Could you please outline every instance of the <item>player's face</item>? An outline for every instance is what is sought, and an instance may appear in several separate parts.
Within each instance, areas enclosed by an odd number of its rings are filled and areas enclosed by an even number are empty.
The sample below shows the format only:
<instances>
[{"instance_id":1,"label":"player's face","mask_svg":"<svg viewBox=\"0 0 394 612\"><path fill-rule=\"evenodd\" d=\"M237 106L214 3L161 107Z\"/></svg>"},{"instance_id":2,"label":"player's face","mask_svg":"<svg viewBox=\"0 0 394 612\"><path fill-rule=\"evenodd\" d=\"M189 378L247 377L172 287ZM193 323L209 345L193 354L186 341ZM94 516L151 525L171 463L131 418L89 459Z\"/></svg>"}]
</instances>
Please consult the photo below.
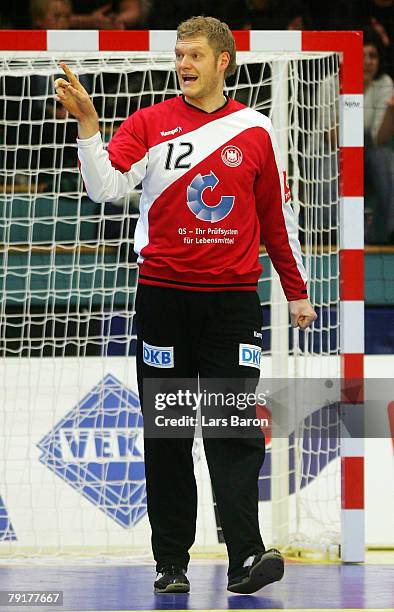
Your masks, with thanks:
<instances>
[{"instance_id":1,"label":"player's face","mask_svg":"<svg viewBox=\"0 0 394 612\"><path fill-rule=\"evenodd\" d=\"M175 50L176 60L176 69L181 90L187 99L194 101L208 99L223 94L224 72L228 63L228 52L222 53L217 57L213 49L205 36L194 36L191 38L177 41Z\"/></svg>"}]
</instances>

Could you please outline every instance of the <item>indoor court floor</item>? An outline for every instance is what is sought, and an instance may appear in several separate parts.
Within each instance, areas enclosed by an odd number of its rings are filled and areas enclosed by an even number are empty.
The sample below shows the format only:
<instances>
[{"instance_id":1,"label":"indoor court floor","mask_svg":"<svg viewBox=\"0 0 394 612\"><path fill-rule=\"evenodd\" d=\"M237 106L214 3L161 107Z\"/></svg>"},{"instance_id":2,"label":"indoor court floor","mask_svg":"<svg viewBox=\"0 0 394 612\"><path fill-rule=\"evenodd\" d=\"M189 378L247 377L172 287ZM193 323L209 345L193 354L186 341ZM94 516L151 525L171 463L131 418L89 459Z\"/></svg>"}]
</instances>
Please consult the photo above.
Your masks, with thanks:
<instances>
[{"instance_id":1,"label":"indoor court floor","mask_svg":"<svg viewBox=\"0 0 394 612\"><path fill-rule=\"evenodd\" d=\"M283 581L266 587L254 595L234 595L226 590L226 564L219 559L191 561L188 574L191 584L191 592L187 594L165 594L155 595L152 590L152 584L155 574L153 565L55 565L55 560L50 566L0 563L0 590L36 591L40 590L63 591L63 606L4 606L0 612L20 612L29 608L32 612L103 611L208 610L332 610L394 610L394 565L387 556L380 562L350 565L299 563L288 561Z\"/></svg>"}]
</instances>

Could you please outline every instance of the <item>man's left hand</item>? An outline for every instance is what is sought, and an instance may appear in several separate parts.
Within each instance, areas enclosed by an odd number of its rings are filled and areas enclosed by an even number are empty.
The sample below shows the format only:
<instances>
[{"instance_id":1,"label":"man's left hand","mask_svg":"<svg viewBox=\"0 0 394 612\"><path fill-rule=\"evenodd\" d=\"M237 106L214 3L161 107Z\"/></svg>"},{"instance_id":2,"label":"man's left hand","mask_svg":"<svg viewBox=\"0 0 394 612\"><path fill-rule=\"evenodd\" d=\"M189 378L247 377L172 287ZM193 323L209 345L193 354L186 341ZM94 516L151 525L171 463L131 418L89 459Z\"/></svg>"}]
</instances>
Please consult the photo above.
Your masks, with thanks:
<instances>
[{"instance_id":1,"label":"man's left hand","mask_svg":"<svg viewBox=\"0 0 394 612\"><path fill-rule=\"evenodd\" d=\"M289 301L289 308L291 320L291 325L296 328L306 329L307 327L311 326L313 322L317 319L317 315L315 311L310 303L308 299L299 299L301 300Z\"/></svg>"}]
</instances>

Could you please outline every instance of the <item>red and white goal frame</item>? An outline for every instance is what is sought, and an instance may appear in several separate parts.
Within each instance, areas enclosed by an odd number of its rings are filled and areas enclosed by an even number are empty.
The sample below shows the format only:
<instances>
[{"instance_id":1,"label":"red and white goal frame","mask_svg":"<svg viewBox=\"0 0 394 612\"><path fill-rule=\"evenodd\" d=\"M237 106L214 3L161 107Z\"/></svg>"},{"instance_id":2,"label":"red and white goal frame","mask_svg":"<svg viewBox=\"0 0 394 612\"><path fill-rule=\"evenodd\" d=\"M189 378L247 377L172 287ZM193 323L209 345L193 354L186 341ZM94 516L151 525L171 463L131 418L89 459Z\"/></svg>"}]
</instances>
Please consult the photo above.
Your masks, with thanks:
<instances>
[{"instance_id":1,"label":"red and white goal frame","mask_svg":"<svg viewBox=\"0 0 394 612\"><path fill-rule=\"evenodd\" d=\"M337 52L342 54L340 77L340 112L341 116L339 140L341 161L340 240L339 250L340 264L340 345L343 388L343 401L355 404L355 399L349 392L351 381L363 381L364 365L364 225L363 202L363 101L362 32L336 31L317 32L313 31L245 31L234 31L238 51L271 52L276 51L287 52L306 51ZM42 31L2 30L0 40L0 51L11 51L87 52L108 51L144 51L167 52L173 50L176 35L174 31L105 31L89 30L85 31L55 30ZM343 562L360 562L364 560L365 537L364 496L364 439L346 439L341 442L341 479L342 483L341 500L341 558ZM362 394L358 385L358 404L362 407Z\"/></svg>"}]
</instances>

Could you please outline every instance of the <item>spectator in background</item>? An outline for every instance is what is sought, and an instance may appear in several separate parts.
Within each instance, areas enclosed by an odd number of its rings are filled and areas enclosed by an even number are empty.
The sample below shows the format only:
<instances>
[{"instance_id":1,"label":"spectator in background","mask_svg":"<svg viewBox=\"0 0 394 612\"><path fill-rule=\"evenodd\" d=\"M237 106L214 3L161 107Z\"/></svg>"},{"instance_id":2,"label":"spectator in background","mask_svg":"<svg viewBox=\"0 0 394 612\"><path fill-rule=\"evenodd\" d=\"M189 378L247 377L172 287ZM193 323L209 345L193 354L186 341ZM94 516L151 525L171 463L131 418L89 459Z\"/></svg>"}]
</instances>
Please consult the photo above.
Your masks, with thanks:
<instances>
[{"instance_id":1,"label":"spectator in background","mask_svg":"<svg viewBox=\"0 0 394 612\"><path fill-rule=\"evenodd\" d=\"M386 47L393 43L394 31L394 0L369 0L369 15L372 26L381 38L383 45Z\"/></svg>"},{"instance_id":2,"label":"spectator in background","mask_svg":"<svg viewBox=\"0 0 394 612\"><path fill-rule=\"evenodd\" d=\"M138 27L145 27L151 7L151 3L147 0L120 0L113 4L115 10L116 8L115 26L120 29L130 29Z\"/></svg>"},{"instance_id":3,"label":"spectator in background","mask_svg":"<svg viewBox=\"0 0 394 612\"><path fill-rule=\"evenodd\" d=\"M394 36L394 0L369 0L368 12L369 24L379 36L384 48L387 66L387 71L393 79L394 76L394 69L393 54L394 48L393 44Z\"/></svg>"},{"instance_id":4,"label":"spectator in background","mask_svg":"<svg viewBox=\"0 0 394 612\"><path fill-rule=\"evenodd\" d=\"M384 72L382 43L375 31L366 31L364 38L364 111L365 152L365 175L367 191L368 187L373 188L377 199L376 212L376 221L386 230L385 241L394 243L394 156L393 149L389 146L392 135L393 121L393 82L390 76Z\"/></svg>"},{"instance_id":5,"label":"spectator in background","mask_svg":"<svg viewBox=\"0 0 394 612\"><path fill-rule=\"evenodd\" d=\"M393 77L394 70L393 59L394 17L394 0L348 0L344 2L343 0L331 0L326 3L317 3L316 0L303 0L310 14L313 29L320 30L368 30L372 29L379 35L382 44L384 48L387 62L386 70Z\"/></svg>"},{"instance_id":6,"label":"spectator in background","mask_svg":"<svg viewBox=\"0 0 394 612\"><path fill-rule=\"evenodd\" d=\"M113 29L126 29L142 27L146 25L146 21L150 8L150 0L114 0L110 3L105 0L73 0L73 6L74 14L72 18L72 28ZM168 7L166 9L168 13Z\"/></svg>"},{"instance_id":7,"label":"spectator in background","mask_svg":"<svg viewBox=\"0 0 394 612\"><path fill-rule=\"evenodd\" d=\"M32 27L36 29L70 29L72 10L71 0L31 0L30 6L31 10Z\"/></svg>"},{"instance_id":8,"label":"spectator in background","mask_svg":"<svg viewBox=\"0 0 394 612\"><path fill-rule=\"evenodd\" d=\"M391 96L387 101L387 105L381 126L380 126L377 137L377 142L378 146L384 146L390 144L392 139L394 136L394 92Z\"/></svg>"},{"instance_id":9,"label":"spectator in background","mask_svg":"<svg viewBox=\"0 0 394 612\"><path fill-rule=\"evenodd\" d=\"M112 3L104 0L72 0L73 11L72 24L71 28L78 29L114 29L114 19L112 9Z\"/></svg>"},{"instance_id":10,"label":"spectator in background","mask_svg":"<svg viewBox=\"0 0 394 612\"><path fill-rule=\"evenodd\" d=\"M38 29L123 29L144 27L150 8L150 0L115 0L109 3L102 0L30 0L31 9L32 27Z\"/></svg>"},{"instance_id":11,"label":"spectator in background","mask_svg":"<svg viewBox=\"0 0 394 612\"><path fill-rule=\"evenodd\" d=\"M384 52L386 63L386 71L393 79L394 73L393 56L394 22L394 0L350 0L353 4L352 19L351 23L346 24L347 28L367 31L372 30L378 35Z\"/></svg>"}]
</instances>

